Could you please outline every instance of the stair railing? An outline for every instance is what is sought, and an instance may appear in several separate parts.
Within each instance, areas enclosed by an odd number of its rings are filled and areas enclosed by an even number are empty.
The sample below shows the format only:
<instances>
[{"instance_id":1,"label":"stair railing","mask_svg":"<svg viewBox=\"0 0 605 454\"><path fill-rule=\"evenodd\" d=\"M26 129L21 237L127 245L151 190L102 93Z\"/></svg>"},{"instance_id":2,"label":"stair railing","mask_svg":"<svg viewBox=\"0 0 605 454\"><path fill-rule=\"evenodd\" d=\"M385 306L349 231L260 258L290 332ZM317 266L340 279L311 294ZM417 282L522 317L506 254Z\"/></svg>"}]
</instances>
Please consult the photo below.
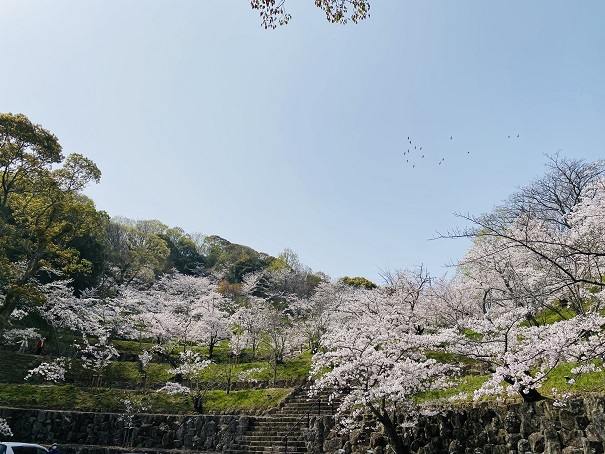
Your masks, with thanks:
<instances>
[{"instance_id":1,"label":"stair railing","mask_svg":"<svg viewBox=\"0 0 605 454\"><path fill-rule=\"evenodd\" d=\"M294 429L300 425L302 421L306 418L307 422L307 428L310 427L310 418L312 410L317 406L317 415L321 415L321 396L316 401L312 403L307 412L300 417L290 428L286 434L282 439L284 442L284 452L287 453L288 451L288 438ZM329 404L331 414L334 415L334 409L332 404Z\"/></svg>"}]
</instances>

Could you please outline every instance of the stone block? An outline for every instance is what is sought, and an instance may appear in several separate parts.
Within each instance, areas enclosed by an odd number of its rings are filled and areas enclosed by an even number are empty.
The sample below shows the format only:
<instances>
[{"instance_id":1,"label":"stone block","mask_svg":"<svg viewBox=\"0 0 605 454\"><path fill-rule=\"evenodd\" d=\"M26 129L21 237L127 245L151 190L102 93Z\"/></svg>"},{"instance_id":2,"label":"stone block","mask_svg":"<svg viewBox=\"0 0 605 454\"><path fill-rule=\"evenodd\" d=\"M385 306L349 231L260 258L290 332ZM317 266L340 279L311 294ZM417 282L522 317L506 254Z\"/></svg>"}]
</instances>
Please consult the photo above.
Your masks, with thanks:
<instances>
[{"instance_id":1,"label":"stone block","mask_svg":"<svg viewBox=\"0 0 605 454\"><path fill-rule=\"evenodd\" d=\"M414 452L415 452L422 448L425 444L425 440L423 439L417 439L413 440L410 446L411 450Z\"/></svg>"},{"instance_id":2,"label":"stone block","mask_svg":"<svg viewBox=\"0 0 605 454\"><path fill-rule=\"evenodd\" d=\"M576 447L566 447L562 449L562 454L584 454L584 450L582 448Z\"/></svg>"},{"instance_id":3,"label":"stone block","mask_svg":"<svg viewBox=\"0 0 605 454\"><path fill-rule=\"evenodd\" d=\"M590 422L586 415L580 415L575 417L576 427L577 429L582 430L583 430L587 427Z\"/></svg>"},{"instance_id":4,"label":"stone block","mask_svg":"<svg viewBox=\"0 0 605 454\"><path fill-rule=\"evenodd\" d=\"M492 454L508 454L509 450L505 445L495 445L492 450Z\"/></svg>"},{"instance_id":5,"label":"stone block","mask_svg":"<svg viewBox=\"0 0 605 454\"><path fill-rule=\"evenodd\" d=\"M455 453L458 454L460 453L461 447L461 446L457 440L452 440L449 444L448 448L448 452L451 454Z\"/></svg>"},{"instance_id":6,"label":"stone block","mask_svg":"<svg viewBox=\"0 0 605 454\"><path fill-rule=\"evenodd\" d=\"M505 430L510 434L519 433L520 431L520 419L517 413L513 410L509 410L506 414L503 425Z\"/></svg>"},{"instance_id":7,"label":"stone block","mask_svg":"<svg viewBox=\"0 0 605 454\"><path fill-rule=\"evenodd\" d=\"M338 449L340 449L342 445L342 439L338 438L333 438L329 440L327 440L323 443L324 451L325 452L338 452ZM350 450L350 446L349 444L349 448Z\"/></svg>"},{"instance_id":8,"label":"stone block","mask_svg":"<svg viewBox=\"0 0 605 454\"><path fill-rule=\"evenodd\" d=\"M162 437L162 445L165 446L171 446L174 440L174 432L172 431L167 431Z\"/></svg>"},{"instance_id":9,"label":"stone block","mask_svg":"<svg viewBox=\"0 0 605 454\"><path fill-rule=\"evenodd\" d=\"M528 451L531 451L530 443L529 443L528 439L522 438L517 442L517 452L520 453L524 453Z\"/></svg>"},{"instance_id":10,"label":"stone block","mask_svg":"<svg viewBox=\"0 0 605 454\"><path fill-rule=\"evenodd\" d=\"M582 441L583 454L603 454L604 450L603 443L602 443L598 441L592 441L586 438L583 438Z\"/></svg>"},{"instance_id":11,"label":"stone block","mask_svg":"<svg viewBox=\"0 0 605 454\"><path fill-rule=\"evenodd\" d=\"M531 434L530 434L528 438L528 443L529 441L531 451L535 453L542 453L544 450L544 437L542 433L543 432L535 432Z\"/></svg>"},{"instance_id":12,"label":"stone block","mask_svg":"<svg viewBox=\"0 0 605 454\"><path fill-rule=\"evenodd\" d=\"M576 427L575 415L571 412L566 409L560 409L559 415L560 427L567 430L574 430Z\"/></svg>"},{"instance_id":13,"label":"stone block","mask_svg":"<svg viewBox=\"0 0 605 454\"><path fill-rule=\"evenodd\" d=\"M514 449L516 450L518 443L522 438L520 434L513 433L515 434L507 434L505 438L506 446L510 449Z\"/></svg>"},{"instance_id":14,"label":"stone block","mask_svg":"<svg viewBox=\"0 0 605 454\"><path fill-rule=\"evenodd\" d=\"M364 437L364 432L360 429L355 429L350 432L350 436L349 437L350 441L353 446L358 444L362 441Z\"/></svg>"},{"instance_id":15,"label":"stone block","mask_svg":"<svg viewBox=\"0 0 605 454\"><path fill-rule=\"evenodd\" d=\"M437 454L438 451L431 445L429 443L429 445L422 447L418 450L418 454Z\"/></svg>"},{"instance_id":16,"label":"stone block","mask_svg":"<svg viewBox=\"0 0 605 454\"><path fill-rule=\"evenodd\" d=\"M506 430L502 429L499 429L496 438L496 444L500 445L504 445L506 442L506 437L507 433Z\"/></svg>"},{"instance_id":17,"label":"stone block","mask_svg":"<svg viewBox=\"0 0 605 454\"><path fill-rule=\"evenodd\" d=\"M605 415L601 414L594 414L592 421L586 428L586 433L589 439L594 441L598 441L605 442Z\"/></svg>"},{"instance_id":18,"label":"stone block","mask_svg":"<svg viewBox=\"0 0 605 454\"><path fill-rule=\"evenodd\" d=\"M496 444L497 442L497 438L498 434L490 425L483 430L485 436L486 442L486 443L491 444Z\"/></svg>"},{"instance_id":19,"label":"stone block","mask_svg":"<svg viewBox=\"0 0 605 454\"><path fill-rule=\"evenodd\" d=\"M439 436L439 426L434 424L428 424L425 428L425 436L427 439L431 439Z\"/></svg>"},{"instance_id":20,"label":"stone block","mask_svg":"<svg viewBox=\"0 0 605 454\"><path fill-rule=\"evenodd\" d=\"M544 433L544 454L561 454L562 449L558 434L556 430L552 426L545 428Z\"/></svg>"},{"instance_id":21,"label":"stone block","mask_svg":"<svg viewBox=\"0 0 605 454\"><path fill-rule=\"evenodd\" d=\"M562 428L559 432L559 436L562 446L580 447L582 444L583 432L579 430L567 430Z\"/></svg>"},{"instance_id":22,"label":"stone block","mask_svg":"<svg viewBox=\"0 0 605 454\"><path fill-rule=\"evenodd\" d=\"M345 449L345 454L351 454L352 452L352 450L351 445L349 441L346 441L343 447L344 451ZM330 451L325 451L328 452Z\"/></svg>"},{"instance_id":23,"label":"stone block","mask_svg":"<svg viewBox=\"0 0 605 454\"><path fill-rule=\"evenodd\" d=\"M443 438L451 438L453 432L453 428L451 424L447 420L443 420L440 422L439 431L439 436Z\"/></svg>"},{"instance_id":24,"label":"stone block","mask_svg":"<svg viewBox=\"0 0 605 454\"><path fill-rule=\"evenodd\" d=\"M522 419L520 427L520 434L526 438L532 433L540 430L540 422L539 418L535 417L535 413L531 415L533 417L526 417Z\"/></svg>"}]
</instances>

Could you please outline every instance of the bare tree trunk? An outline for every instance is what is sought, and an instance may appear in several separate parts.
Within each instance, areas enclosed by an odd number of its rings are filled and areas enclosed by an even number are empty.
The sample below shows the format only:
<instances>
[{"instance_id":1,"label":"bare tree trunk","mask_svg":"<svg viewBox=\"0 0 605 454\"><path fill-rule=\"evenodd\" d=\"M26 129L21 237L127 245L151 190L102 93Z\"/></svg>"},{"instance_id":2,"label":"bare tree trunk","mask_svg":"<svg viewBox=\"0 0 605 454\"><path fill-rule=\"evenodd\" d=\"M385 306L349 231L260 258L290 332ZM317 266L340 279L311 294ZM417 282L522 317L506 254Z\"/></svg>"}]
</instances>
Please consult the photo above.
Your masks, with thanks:
<instances>
[{"instance_id":1,"label":"bare tree trunk","mask_svg":"<svg viewBox=\"0 0 605 454\"><path fill-rule=\"evenodd\" d=\"M405 446L401 437L397 432L396 427L395 418L396 414L394 412L394 419L390 418L386 410L378 408L371 404L367 406L383 426L388 436L390 442L393 447L396 454L410 454L409 448Z\"/></svg>"}]
</instances>

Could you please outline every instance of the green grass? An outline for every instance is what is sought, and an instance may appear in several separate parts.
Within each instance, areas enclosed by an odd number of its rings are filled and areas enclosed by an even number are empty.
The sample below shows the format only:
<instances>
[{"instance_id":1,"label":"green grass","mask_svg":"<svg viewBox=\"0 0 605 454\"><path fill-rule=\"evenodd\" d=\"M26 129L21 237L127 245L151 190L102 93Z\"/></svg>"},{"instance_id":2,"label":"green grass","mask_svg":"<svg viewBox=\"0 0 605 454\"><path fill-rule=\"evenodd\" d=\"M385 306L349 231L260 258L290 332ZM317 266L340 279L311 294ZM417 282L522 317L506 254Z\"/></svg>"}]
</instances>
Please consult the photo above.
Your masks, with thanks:
<instances>
[{"instance_id":1,"label":"green grass","mask_svg":"<svg viewBox=\"0 0 605 454\"><path fill-rule=\"evenodd\" d=\"M488 375L467 375L455 381L455 386L440 390L432 390L419 393L414 396L414 400L419 403L435 400L443 400L462 394L467 395L460 401L472 401L474 390L478 389L488 379Z\"/></svg>"},{"instance_id":2,"label":"green grass","mask_svg":"<svg viewBox=\"0 0 605 454\"><path fill-rule=\"evenodd\" d=\"M162 413L194 413L191 397L183 395L169 395L152 391L142 392L138 391L103 388L83 388L70 385L62 385L0 384L0 405L24 408L36 408L104 412L121 412L125 411L124 399L128 399L134 402L138 402L147 408L145 412ZM204 412L212 414L224 414L266 410L275 406L293 390L290 388L280 388L276 389L251 389L239 391L233 391L228 394L220 390L211 390L205 394L203 402Z\"/></svg>"},{"instance_id":3,"label":"green grass","mask_svg":"<svg viewBox=\"0 0 605 454\"><path fill-rule=\"evenodd\" d=\"M602 393L605 381L605 371L580 374L575 375L571 373L571 369L577 366L575 364L568 363L557 366L548 376L545 382L539 390L543 395L552 396L551 389L556 388L559 393L564 392L569 392L573 394ZM567 383L566 376L574 379L575 383L571 385Z\"/></svg>"},{"instance_id":4,"label":"green grass","mask_svg":"<svg viewBox=\"0 0 605 454\"><path fill-rule=\"evenodd\" d=\"M572 309L568 307L555 307L556 310L552 309L545 309L539 312L535 315L535 319L542 325L548 325L564 320L572 318L576 315ZM529 322L525 321L521 323L521 326L529 326Z\"/></svg>"},{"instance_id":5,"label":"green grass","mask_svg":"<svg viewBox=\"0 0 605 454\"><path fill-rule=\"evenodd\" d=\"M550 372L542 385L538 390L543 397L552 398L558 397L553 394L553 388L556 388L558 394L569 393L572 395L582 395L598 393L603 393L603 385L605 382L605 371L587 373L575 375L570 372L577 364L566 363L558 366ZM420 403L435 400L444 400L462 393L467 396L460 401L472 401L474 390L479 389L484 382L489 378L489 375L468 375L460 378L453 387L441 390L436 390L419 393L415 396L415 400ZM576 382L572 384L568 383L568 378L573 378ZM514 395L512 399L521 399L521 396ZM489 398L484 398L481 400L489 400Z\"/></svg>"},{"instance_id":6,"label":"green grass","mask_svg":"<svg viewBox=\"0 0 605 454\"><path fill-rule=\"evenodd\" d=\"M264 411L274 407L289 394L293 390L290 388L272 388L267 389L255 389L239 391L233 391L227 394L223 391L214 390L210 391L205 395L204 402L204 411L210 413L219 413L224 414L257 411Z\"/></svg>"},{"instance_id":7,"label":"green grass","mask_svg":"<svg viewBox=\"0 0 605 454\"><path fill-rule=\"evenodd\" d=\"M254 368L263 369L251 375L250 378L259 381L272 381L272 371L267 362L259 361L232 365L217 363L212 363L200 373L200 381L208 382L226 383L230 366L232 381L239 381L237 375L242 372ZM112 362L105 374L105 381L130 382L136 384L141 380L136 362ZM277 380L286 380L305 379L308 375L310 368L310 361L303 359L293 359L278 365ZM173 380L175 376L167 371L172 367L164 363L151 363L148 368L147 383L153 383L158 384ZM79 375L85 371L77 371Z\"/></svg>"}]
</instances>

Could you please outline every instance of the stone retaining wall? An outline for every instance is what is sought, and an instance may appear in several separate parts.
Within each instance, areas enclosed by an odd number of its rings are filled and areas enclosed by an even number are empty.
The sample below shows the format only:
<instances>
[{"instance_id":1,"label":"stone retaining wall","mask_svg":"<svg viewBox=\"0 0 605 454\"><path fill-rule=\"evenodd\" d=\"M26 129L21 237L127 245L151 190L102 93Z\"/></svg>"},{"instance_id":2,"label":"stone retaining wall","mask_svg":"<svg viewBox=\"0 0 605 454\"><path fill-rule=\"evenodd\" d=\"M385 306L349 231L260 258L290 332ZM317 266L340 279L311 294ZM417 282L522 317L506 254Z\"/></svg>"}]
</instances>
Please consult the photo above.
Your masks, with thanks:
<instances>
[{"instance_id":1,"label":"stone retaining wall","mask_svg":"<svg viewBox=\"0 0 605 454\"><path fill-rule=\"evenodd\" d=\"M47 445L56 442L62 445L91 445L124 447L133 446L133 450L153 452L155 448L170 450L177 449L199 451L221 451L234 443L235 439L245 433L250 422L250 417L225 415L219 416L201 416L135 414L130 425L123 414L52 411L0 408L0 417L7 419L14 435L12 440L32 442ZM70 454L65 450L61 450L65 454Z\"/></svg>"},{"instance_id":2,"label":"stone retaining wall","mask_svg":"<svg viewBox=\"0 0 605 454\"><path fill-rule=\"evenodd\" d=\"M605 398L590 397L566 402L564 406L559 406L552 401L507 405L483 404L479 406L456 410L449 410L434 416L420 418L416 426L408 429L404 435L404 442L410 453L427 454L520 454L533 453L556 454L603 454L605 450ZM388 439L382 432L371 429L377 424L369 418L363 424L364 428L342 435L333 430L335 421L331 417L313 418L307 435L308 454L341 453L350 454L367 453L371 449L374 454L393 453L388 444Z\"/></svg>"},{"instance_id":3,"label":"stone retaining wall","mask_svg":"<svg viewBox=\"0 0 605 454\"><path fill-rule=\"evenodd\" d=\"M410 453L427 454L525 454L529 453L560 454L605 454L605 398L590 397L568 401L561 407L550 401L507 405L483 404L473 407L450 409L437 415L421 417L415 427L407 429L403 435L404 443ZM131 430L121 414L85 413L0 408L0 417L7 419L15 435L15 440L36 442L47 445L55 441L66 447L64 454L82 452L93 453L91 446L98 446L98 453L108 454L120 452L118 447L111 451L110 446L122 447L133 446L135 451L162 452L173 450L197 452L220 452L234 445L237 438L246 432L253 418L246 416L135 415ZM387 438L369 417L363 424L363 428L343 435L335 432L333 416L313 417L306 435L308 454L365 454L370 450L375 454L391 453ZM73 447L88 445L90 449L79 451Z\"/></svg>"}]
</instances>

